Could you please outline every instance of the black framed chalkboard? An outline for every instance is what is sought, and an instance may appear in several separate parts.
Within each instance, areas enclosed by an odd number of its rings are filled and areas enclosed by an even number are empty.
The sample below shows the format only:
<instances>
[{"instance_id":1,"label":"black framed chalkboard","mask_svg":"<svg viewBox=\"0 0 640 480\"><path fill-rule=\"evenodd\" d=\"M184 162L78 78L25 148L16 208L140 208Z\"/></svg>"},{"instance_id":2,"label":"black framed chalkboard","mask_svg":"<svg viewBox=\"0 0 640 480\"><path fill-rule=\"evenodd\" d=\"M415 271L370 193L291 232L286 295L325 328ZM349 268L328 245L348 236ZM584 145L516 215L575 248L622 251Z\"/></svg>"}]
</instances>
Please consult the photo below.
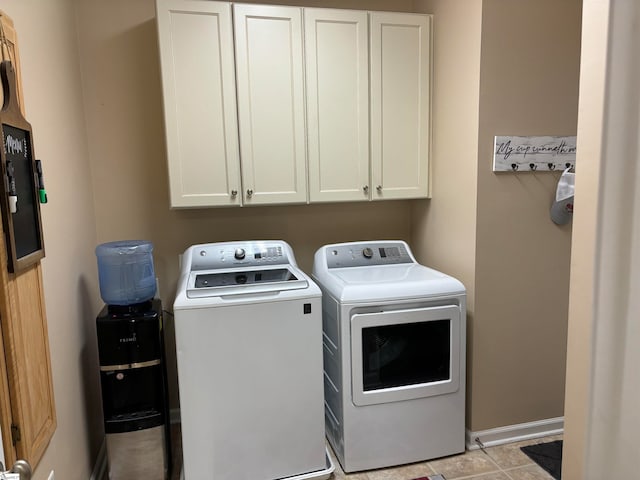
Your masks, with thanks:
<instances>
[{"instance_id":1,"label":"black framed chalkboard","mask_svg":"<svg viewBox=\"0 0 640 480\"><path fill-rule=\"evenodd\" d=\"M2 178L0 182L1 194L0 203L5 240L7 245L8 267L10 272L18 272L37 262L44 257L44 246L38 194L36 169L33 153L32 127L21 114L18 103L14 68L10 61L3 61L0 65L0 77L4 94L4 102L0 115L0 138L3 143L0 153L0 170Z\"/></svg>"}]
</instances>

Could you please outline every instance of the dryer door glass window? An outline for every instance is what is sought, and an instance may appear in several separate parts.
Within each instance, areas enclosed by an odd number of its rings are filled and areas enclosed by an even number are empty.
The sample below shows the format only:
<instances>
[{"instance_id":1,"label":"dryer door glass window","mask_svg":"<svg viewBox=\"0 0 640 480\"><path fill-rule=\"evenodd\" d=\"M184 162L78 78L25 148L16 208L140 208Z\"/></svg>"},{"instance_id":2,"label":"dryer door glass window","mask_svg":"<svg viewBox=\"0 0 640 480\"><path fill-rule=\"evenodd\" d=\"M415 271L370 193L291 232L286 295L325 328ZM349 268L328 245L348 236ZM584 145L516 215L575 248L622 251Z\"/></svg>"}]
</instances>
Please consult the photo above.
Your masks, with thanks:
<instances>
[{"instance_id":1,"label":"dryer door glass window","mask_svg":"<svg viewBox=\"0 0 640 480\"><path fill-rule=\"evenodd\" d=\"M364 391L449 380L451 375L450 368L450 341L451 323L449 319L424 322L376 326L362 329L362 352L363 386Z\"/></svg>"},{"instance_id":2,"label":"dryer door glass window","mask_svg":"<svg viewBox=\"0 0 640 480\"><path fill-rule=\"evenodd\" d=\"M453 305L402 310L355 314L351 316L351 365L353 402L357 405L366 405L406 400L450 393L459 390L461 357L465 354L461 350L462 336L460 307Z\"/></svg>"}]
</instances>

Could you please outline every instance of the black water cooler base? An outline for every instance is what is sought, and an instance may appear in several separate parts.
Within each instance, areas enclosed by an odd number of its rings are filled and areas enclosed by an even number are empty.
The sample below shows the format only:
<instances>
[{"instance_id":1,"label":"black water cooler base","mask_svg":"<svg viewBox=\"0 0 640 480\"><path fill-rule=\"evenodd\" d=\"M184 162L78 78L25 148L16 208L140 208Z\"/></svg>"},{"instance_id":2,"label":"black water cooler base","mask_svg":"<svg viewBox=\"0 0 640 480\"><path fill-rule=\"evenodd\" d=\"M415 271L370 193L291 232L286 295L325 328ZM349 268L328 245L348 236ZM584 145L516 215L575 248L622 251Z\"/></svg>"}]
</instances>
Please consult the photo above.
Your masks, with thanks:
<instances>
[{"instance_id":1,"label":"black water cooler base","mask_svg":"<svg viewBox=\"0 0 640 480\"><path fill-rule=\"evenodd\" d=\"M109 474L109 480L166 480L171 470L171 461L168 400L162 322L162 308L160 300L156 300L126 307L105 306L97 318L97 326L102 398Z\"/></svg>"}]
</instances>

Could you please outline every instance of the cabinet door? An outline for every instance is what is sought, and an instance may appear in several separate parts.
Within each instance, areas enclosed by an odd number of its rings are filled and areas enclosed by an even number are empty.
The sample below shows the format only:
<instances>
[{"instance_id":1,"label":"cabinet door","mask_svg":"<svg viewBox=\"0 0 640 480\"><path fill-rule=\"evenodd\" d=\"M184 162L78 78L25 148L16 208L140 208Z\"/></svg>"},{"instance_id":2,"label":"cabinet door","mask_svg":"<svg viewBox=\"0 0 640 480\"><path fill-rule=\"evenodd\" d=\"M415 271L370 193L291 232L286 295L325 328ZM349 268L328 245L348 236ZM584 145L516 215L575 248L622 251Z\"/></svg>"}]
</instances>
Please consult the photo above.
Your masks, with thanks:
<instances>
[{"instance_id":1,"label":"cabinet door","mask_svg":"<svg viewBox=\"0 0 640 480\"><path fill-rule=\"evenodd\" d=\"M0 240L0 427L1 434L0 449L4 448L4 456L7 464L11 465L19 458L25 459L35 468L44 454L57 426L49 345L49 340L41 266L39 262L18 274L8 274L5 240ZM12 62L16 71L17 91L20 108L24 113L24 99L21 84L21 73L16 31L11 19L0 10L0 19L4 37L4 53ZM0 238L5 238L0 224Z\"/></svg>"},{"instance_id":2,"label":"cabinet door","mask_svg":"<svg viewBox=\"0 0 640 480\"><path fill-rule=\"evenodd\" d=\"M371 74L371 147L373 200L397 198L413 198L426 197L428 193L429 150L430 146L431 17L427 15L396 13L372 12L370 16Z\"/></svg>"},{"instance_id":3,"label":"cabinet door","mask_svg":"<svg viewBox=\"0 0 640 480\"><path fill-rule=\"evenodd\" d=\"M302 10L298 7L234 4L239 129L244 201L245 204L301 203L307 202L304 114L302 31Z\"/></svg>"},{"instance_id":4,"label":"cabinet door","mask_svg":"<svg viewBox=\"0 0 640 480\"><path fill-rule=\"evenodd\" d=\"M189 0L157 0L157 16L163 89L171 203L172 207L188 207L230 205L240 205L240 181L238 140L231 7L229 3Z\"/></svg>"},{"instance_id":5,"label":"cabinet door","mask_svg":"<svg viewBox=\"0 0 640 480\"><path fill-rule=\"evenodd\" d=\"M305 8L304 12L305 22L305 44L309 193L311 202L369 200L369 109L367 12L358 11Z\"/></svg>"}]
</instances>

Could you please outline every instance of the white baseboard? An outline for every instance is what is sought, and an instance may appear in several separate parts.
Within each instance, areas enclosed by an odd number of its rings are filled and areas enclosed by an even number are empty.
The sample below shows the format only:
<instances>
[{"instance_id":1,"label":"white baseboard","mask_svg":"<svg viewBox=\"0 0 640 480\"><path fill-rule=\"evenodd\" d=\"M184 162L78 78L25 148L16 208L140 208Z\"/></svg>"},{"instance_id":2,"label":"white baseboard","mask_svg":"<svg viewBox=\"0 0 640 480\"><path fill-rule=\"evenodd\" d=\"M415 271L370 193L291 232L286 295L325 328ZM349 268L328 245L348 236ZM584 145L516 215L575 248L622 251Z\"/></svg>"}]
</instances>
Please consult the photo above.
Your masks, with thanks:
<instances>
[{"instance_id":1,"label":"white baseboard","mask_svg":"<svg viewBox=\"0 0 640 480\"><path fill-rule=\"evenodd\" d=\"M507 426L486 430L474 432L466 430L466 446L467 450L474 450L480 448L480 444L484 447L488 447L537 438L552 435L562 434L564 427L564 417L558 417L549 419Z\"/></svg>"},{"instance_id":2,"label":"white baseboard","mask_svg":"<svg viewBox=\"0 0 640 480\"><path fill-rule=\"evenodd\" d=\"M91 475L90 480L103 480L107 469L107 462L106 441L103 441L102 445L98 453L92 474Z\"/></svg>"}]
</instances>

